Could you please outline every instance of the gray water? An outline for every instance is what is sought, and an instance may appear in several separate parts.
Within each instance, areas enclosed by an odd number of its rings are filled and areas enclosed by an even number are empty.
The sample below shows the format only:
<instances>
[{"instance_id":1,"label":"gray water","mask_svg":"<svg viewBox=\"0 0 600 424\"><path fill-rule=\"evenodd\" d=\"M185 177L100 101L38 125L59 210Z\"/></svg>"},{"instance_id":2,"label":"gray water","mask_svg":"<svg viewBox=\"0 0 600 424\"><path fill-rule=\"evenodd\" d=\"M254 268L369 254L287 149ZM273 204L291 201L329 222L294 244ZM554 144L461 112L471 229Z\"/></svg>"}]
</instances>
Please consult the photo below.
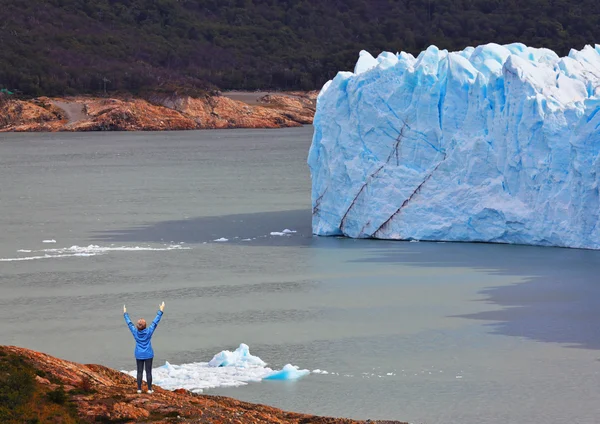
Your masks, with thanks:
<instances>
[{"instance_id":1,"label":"gray water","mask_svg":"<svg viewBox=\"0 0 600 424\"><path fill-rule=\"evenodd\" d=\"M310 227L310 177L305 163L312 127L283 130L231 130L156 133L0 134L0 344L15 344L83 363L99 363L118 369L133 369L131 337L123 323L122 304L127 304L131 316L151 319L160 300L166 302L165 316L154 338L155 364L206 361L223 349L233 349L243 342L274 368L290 362L303 368L327 370L338 375L312 374L296 382L260 382L241 387L207 391L302 412L367 419L400 419L418 423L600 423L598 395L600 380L600 252L504 245L393 242L312 237ZM122 247L166 249L178 245L177 250L127 251ZM269 235L286 228L298 231L289 237ZM95 256L72 256L80 252L95 252L112 247ZM228 242L213 242L223 236Z\"/></svg>"}]
</instances>

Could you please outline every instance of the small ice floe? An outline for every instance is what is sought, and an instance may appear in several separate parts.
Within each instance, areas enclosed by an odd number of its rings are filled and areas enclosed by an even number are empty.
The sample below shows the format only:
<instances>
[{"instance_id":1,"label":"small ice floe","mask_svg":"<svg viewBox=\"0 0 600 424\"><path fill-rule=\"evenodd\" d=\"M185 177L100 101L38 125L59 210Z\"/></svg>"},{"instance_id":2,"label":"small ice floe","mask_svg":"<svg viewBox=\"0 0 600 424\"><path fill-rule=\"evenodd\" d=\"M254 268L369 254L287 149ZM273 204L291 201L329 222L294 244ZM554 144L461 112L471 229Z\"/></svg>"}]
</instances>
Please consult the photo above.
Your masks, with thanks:
<instances>
[{"instance_id":1,"label":"small ice floe","mask_svg":"<svg viewBox=\"0 0 600 424\"><path fill-rule=\"evenodd\" d=\"M301 371L298 366L290 365L292 364L286 364L281 371L276 371L269 375L264 378L266 380L295 380L307 375L311 372L305 369Z\"/></svg>"},{"instance_id":2,"label":"small ice floe","mask_svg":"<svg viewBox=\"0 0 600 424\"><path fill-rule=\"evenodd\" d=\"M310 373L308 370L301 370L297 367L289 364L279 370L274 370L266 366L265 362L257 356L251 355L248 346L242 343L234 352L225 350L218 353L208 362L197 362L179 365L175 365L168 363L153 370L153 379L155 384L167 390L173 390L181 388L189 390L196 393L200 393L207 389L221 387L233 387L246 385L251 382L259 382L264 379L275 380L295 380ZM135 377L137 371L122 371Z\"/></svg>"},{"instance_id":3,"label":"small ice floe","mask_svg":"<svg viewBox=\"0 0 600 424\"><path fill-rule=\"evenodd\" d=\"M409 241L412 243L418 243L419 241L420 240L413 239Z\"/></svg>"},{"instance_id":4,"label":"small ice floe","mask_svg":"<svg viewBox=\"0 0 600 424\"><path fill-rule=\"evenodd\" d=\"M228 239L223 237L218 239L212 240L215 242L226 242L230 240Z\"/></svg>"},{"instance_id":5,"label":"small ice floe","mask_svg":"<svg viewBox=\"0 0 600 424\"><path fill-rule=\"evenodd\" d=\"M464 377L459 375L458 375L457 374L456 379L461 379Z\"/></svg>"},{"instance_id":6,"label":"small ice floe","mask_svg":"<svg viewBox=\"0 0 600 424\"><path fill-rule=\"evenodd\" d=\"M253 239L247 238L243 239L240 241L250 241Z\"/></svg>"},{"instance_id":7,"label":"small ice floe","mask_svg":"<svg viewBox=\"0 0 600 424\"><path fill-rule=\"evenodd\" d=\"M42 243L56 243L56 240L52 239L46 239L48 240L43 240Z\"/></svg>"},{"instance_id":8,"label":"small ice floe","mask_svg":"<svg viewBox=\"0 0 600 424\"><path fill-rule=\"evenodd\" d=\"M273 236L289 236L295 233L297 233L297 231L288 229L287 228L280 232L270 232L270 235Z\"/></svg>"},{"instance_id":9,"label":"small ice floe","mask_svg":"<svg viewBox=\"0 0 600 424\"><path fill-rule=\"evenodd\" d=\"M312 371L312 373L317 374L321 374L325 375L329 374L329 372L325 370L316 369Z\"/></svg>"}]
</instances>

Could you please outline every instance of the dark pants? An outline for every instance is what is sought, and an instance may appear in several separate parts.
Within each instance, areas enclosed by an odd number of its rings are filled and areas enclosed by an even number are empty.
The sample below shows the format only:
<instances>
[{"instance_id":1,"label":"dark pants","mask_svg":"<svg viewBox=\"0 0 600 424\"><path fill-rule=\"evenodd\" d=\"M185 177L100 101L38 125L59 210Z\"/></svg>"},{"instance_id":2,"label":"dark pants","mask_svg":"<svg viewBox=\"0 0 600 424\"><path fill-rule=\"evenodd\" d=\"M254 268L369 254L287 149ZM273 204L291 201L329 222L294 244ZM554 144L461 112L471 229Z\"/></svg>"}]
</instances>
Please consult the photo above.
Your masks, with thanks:
<instances>
[{"instance_id":1,"label":"dark pants","mask_svg":"<svg viewBox=\"0 0 600 424\"><path fill-rule=\"evenodd\" d=\"M137 366L137 382L138 390L142 390L142 381L144 366L146 371L146 379L148 387L148 390L152 390L152 366L153 358L142 360L136 358Z\"/></svg>"}]
</instances>

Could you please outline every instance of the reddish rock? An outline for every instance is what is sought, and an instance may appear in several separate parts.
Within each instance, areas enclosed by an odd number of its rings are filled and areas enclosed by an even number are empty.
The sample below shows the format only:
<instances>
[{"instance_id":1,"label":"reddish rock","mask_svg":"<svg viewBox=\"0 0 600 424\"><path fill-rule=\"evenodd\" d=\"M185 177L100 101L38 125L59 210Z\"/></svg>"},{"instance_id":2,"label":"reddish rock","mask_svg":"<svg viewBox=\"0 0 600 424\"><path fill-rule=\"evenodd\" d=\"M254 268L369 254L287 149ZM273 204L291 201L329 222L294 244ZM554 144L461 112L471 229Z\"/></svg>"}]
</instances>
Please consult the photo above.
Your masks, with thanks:
<instances>
[{"instance_id":1,"label":"reddish rock","mask_svg":"<svg viewBox=\"0 0 600 424\"><path fill-rule=\"evenodd\" d=\"M5 102L0 111L0 131L16 131L20 132L41 131L127 131L150 130L154 131L173 130L235 128L270 128L293 127L312 123L315 110L315 97L308 93L292 93L279 95L268 95L261 98L258 104L249 104L222 96L207 96L200 98L185 96L153 95L148 100L124 98L92 98L80 97L65 99L43 97L29 101L14 100Z\"/></svg>"},{"instance_id":2,"label":"reddish rock","mask_svg":"<svg viewBox=\"0 0 600 424\"><path fill-rule=\"evenodd\" d=\"M182 423L235 423L246 424L269 423L333 423L348 424L365 422L346 419L322 417L288 412L264 405L252 404L221 396L197 395L182 389L168 391L155 386L153 395L136 393L135 379L127 374L99 365L84 365L59 359L45 354L22 348L11 346L0 346L0 353L17 355L44 377L35 377L36 384L43 386L64 387L70 400L76 407L79 421L84 423L105 422Z\"/></svg>"}]
</instances>

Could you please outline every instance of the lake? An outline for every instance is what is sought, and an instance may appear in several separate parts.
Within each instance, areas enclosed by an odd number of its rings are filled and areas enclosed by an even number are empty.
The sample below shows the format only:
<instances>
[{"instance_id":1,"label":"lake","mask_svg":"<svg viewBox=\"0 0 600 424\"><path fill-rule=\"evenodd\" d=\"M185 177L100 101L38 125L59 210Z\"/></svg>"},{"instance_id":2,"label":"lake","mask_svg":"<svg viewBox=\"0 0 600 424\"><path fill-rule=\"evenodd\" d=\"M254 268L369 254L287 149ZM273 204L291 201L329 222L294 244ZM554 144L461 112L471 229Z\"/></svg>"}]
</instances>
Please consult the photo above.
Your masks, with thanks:
<instances>
[{"instance_id":1,"label":"lake","mask_svg":"<svg viewBox=\"0 0 600 424\"><path fill-rule=\"evenodd\" d=\"M124 303L133 317L152 319L161 300L166 302L165 315L154 337L155 366L209 361L217 352L245 343L275 370L288 363L311 370L326 370L328 374L313 373L295 382L264 381L239 387L209 389L204 393L224 395L300 412L365 419L400 419L418 423L598 423L598 389L600 381L600 251L465 243L414 243L315 237L311 235L310 177L306 162L313 127L276 130L229 130L147 133L0 134L0 343L27 347L77 362L98 363L122 370L134 370L133 342L121 316Z\"/></svg>"}]
</instances>

